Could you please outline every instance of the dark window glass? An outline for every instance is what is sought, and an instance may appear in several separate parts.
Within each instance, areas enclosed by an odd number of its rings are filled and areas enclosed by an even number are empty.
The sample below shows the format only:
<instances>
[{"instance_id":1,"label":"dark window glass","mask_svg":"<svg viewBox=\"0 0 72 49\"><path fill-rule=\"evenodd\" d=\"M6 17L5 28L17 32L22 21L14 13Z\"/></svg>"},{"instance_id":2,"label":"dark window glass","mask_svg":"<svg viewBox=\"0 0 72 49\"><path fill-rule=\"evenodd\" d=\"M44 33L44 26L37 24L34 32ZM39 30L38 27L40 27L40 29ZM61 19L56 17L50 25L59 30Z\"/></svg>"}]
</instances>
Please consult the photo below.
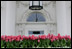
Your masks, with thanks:
<instances>
[{"instance_id":1,"label":"dark window glass","mask_svg":"<svg viewBox=\"0 0 72 49\"><path fill-rule=\"evenodd\" d=\"M37 13L37 18L38 16L37 20L38 18L38 22L45 21L45 19L41 13Z\"/></svg>"},{"instance_id":2,"label":"dark window glass","mask_svg":"<svg viewBox=\"0 0 72 49\"><path fill-rule=\"evenodd\" d=\"M40 31L33 31L33 34L40 34Z\"/></svg>"},{"instance_id":3,"label":"dark window glass","mask_svg":"<svg viewBox=\"0 0 72 49\"><path fill-rule=\"evenodd\" d=\"M27 21L30 22L44 22L45 20L45 19L41 13L33 13L28 17Z\"/></svg>"},{"instance_id":4,"label":"dark window glass","mask_svg":"<svg viewBox=\"0 0 72 49\"><path fill-rule=\"evenodd\" d=\"M36 17L36 13L32 13L28 18L27 21L30 22L35 22Z\"/></svg>"},{"instance_id":5,"label":"dark window glass","mask_svg":"<svg viewBox=\"0 0 72 49\"><path fill-rule=\"evenodd\" d=\"M44 34L44 31L29 31L29 34Z\"/></svg>"}]
</instances>

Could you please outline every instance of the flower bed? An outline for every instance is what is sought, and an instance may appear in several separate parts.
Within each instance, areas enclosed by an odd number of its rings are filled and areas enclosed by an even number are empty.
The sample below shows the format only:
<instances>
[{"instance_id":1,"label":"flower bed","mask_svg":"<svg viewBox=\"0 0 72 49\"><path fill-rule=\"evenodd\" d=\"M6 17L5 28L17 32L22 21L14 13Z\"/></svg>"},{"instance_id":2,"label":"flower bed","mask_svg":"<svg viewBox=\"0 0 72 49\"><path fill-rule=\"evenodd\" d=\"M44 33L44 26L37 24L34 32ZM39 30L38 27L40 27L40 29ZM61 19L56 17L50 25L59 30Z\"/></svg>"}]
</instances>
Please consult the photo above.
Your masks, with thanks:
<instances>
[{"instance_id":1,"label":"flower bed","mask_svg":"<svg viewBox=\"0 0 72 49\"><path fill-rule=\"evenodd\" d=\"M63 47L68 46L66 47L71 47L71 37L68 35L62 36L59 34L56 36L52 34L47 34L49 35L45 35L33 36L35 35L29 36L23 36L25 35L21 36L22 35L14 36L10 36L2 35L1 38L1 47L4 48L26 48L39 47L47 47L45 48L52 47Z\"/></svg>"}]
</instances>

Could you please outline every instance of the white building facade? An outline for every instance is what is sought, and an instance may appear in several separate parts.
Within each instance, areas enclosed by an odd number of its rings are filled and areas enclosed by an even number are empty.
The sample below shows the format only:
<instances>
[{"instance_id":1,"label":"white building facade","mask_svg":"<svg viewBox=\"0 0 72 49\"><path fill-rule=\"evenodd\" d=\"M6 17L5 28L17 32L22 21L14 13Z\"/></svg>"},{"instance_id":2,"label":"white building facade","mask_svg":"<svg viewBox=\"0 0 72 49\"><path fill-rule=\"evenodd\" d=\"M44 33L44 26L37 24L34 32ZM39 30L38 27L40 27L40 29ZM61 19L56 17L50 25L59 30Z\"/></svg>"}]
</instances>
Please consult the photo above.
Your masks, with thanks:
<instances>
[{"instance_id":1,"label":"white building facade","mask_svg":"<svg viewBox=\"0 0 72 49\"><path fill-rule=\"evenodd\" d=\"M29 7L30 1L1 1L1 35L27 35L25 36L34 35L47 35L48 33L56 35L59 33L62 35L70 35L71 37L71 1L42 1L43 7L43 9L39 10L30 10ZM41 20L41 19L42 18L38 16L42 16L44 18L42 20L46 20L44 21L42 21L35 22L35 19L33 17L35 13L39 13L37 15L39 20ZM28 19L31 21L30 23L28 20ZM28 17L33 16L30 18ZM34 22L32 20L33 18ZM34 33L37 32L36 34Z\"/></svg>"}]
</instances>

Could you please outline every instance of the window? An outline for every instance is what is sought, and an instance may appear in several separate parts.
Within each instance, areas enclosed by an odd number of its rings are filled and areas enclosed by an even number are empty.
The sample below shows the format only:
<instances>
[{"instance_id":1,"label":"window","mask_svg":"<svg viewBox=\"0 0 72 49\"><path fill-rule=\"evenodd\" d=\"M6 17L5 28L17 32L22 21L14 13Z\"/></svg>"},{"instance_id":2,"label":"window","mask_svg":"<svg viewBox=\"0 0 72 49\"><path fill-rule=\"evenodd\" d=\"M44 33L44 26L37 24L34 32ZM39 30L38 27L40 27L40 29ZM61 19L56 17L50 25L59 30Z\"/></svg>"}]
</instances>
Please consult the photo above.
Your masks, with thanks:
<instances>
[{"instance_id":1,"label":"window","mask_svg":"<svg viewBox=\"0 0 72 49\"><path fill-rule=\"evenodd\" d=\"M45 19L41 13L34 13L30 14L30 15L27 20L29 22L45 22Z\"/></svg>"},{"instance_id":2,"label":"window","mask_svg":"<svg viewBox=\"0 0 72 49\"><path fill-rule=\"evenodd\" d=\"M29 34L44 34L44 31L29 31Z\"/></svg>"}]
</instances>

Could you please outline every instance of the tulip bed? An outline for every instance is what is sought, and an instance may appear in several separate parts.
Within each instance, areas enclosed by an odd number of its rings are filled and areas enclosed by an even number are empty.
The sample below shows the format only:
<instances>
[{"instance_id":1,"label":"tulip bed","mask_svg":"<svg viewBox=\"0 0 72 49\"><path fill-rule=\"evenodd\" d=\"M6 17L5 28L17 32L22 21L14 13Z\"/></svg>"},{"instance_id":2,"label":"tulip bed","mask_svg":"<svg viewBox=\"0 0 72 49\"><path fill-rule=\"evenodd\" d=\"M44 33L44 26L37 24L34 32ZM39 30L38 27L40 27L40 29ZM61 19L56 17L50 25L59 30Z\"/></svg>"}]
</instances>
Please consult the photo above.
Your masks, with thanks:
<instances>
[{"instance_id":1,"label":"tulip bed","mask_svg":"<svg viewBox=\"0 0 72 49\"><path fill-rule=\"evenodd\" d=\"M46 48L51 47L63 47L68 46L66 47L71 47L71 37L68 35L62 36L59 34L56 36L52 34L47 34L49 35L45 35L33 36L35 35L29 36L23 36L25 35L21 36L22 35L14 36L10 36L2 35L1 38L1 48L31 48L36 47L34 48L38 47L42 47Z\"/></svg>"}]
</instances>

